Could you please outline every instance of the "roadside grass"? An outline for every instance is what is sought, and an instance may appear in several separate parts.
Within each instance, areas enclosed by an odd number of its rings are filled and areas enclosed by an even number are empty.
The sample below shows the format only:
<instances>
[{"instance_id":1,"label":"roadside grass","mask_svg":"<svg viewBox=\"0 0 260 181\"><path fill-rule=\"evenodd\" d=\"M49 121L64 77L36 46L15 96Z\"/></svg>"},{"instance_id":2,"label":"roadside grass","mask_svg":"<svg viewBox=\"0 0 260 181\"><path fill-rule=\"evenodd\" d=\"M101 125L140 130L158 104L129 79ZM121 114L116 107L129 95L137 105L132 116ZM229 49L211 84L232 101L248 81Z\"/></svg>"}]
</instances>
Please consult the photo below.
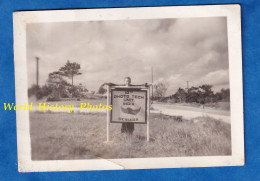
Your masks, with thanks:
<instances>
[{"instance_id":1,"label":"roadside grass","mask_svg":"<svg viewBox=\"0 0 260 181\"><path fill-rule=\"evenodd\" d=\"M209 107L213 109L222 110L230 110L230 102L219 102L215 103L207 103L205 106Z\"/></svg>"},{"instance_id":2,"label":"roadside grass","mask_svg":"<svg viewBox=\"0 0 260 181\"><path fill-rule=\"evenodd\" d=\"M193 156L206 156L231 155L231 128L229 124L219 121L209 117L200 117L190 120L178 120L173 117L161 114L156 114L152 113L150 119L150 141L146 142L146 125L135 124L135 130L132 136L121 134L121 124L118 123L110 124L110 142L106 142L106 113L88 113L78 114L56 113L30 112L30 127L32 160L58 160L81 159L104 158L110 159L113 158L132 158L155 157L170 157Z\"/></svg>"}]
</instances>

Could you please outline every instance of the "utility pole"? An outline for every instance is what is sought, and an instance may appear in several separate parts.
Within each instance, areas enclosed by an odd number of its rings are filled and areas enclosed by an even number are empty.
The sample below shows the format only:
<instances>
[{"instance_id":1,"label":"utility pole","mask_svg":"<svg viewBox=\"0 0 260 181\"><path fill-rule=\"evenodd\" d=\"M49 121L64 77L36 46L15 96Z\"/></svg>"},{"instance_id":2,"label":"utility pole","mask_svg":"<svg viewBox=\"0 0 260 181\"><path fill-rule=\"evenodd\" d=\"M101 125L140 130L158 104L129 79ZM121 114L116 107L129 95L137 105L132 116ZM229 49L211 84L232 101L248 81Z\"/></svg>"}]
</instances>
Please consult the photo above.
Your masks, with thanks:
<instances>
[{"instance_id":1,"label":"utility pole","mask_svg":"<svg viewBox=\"0 0 260 181\"><path fill-rule=\"evenodd\" d=\"M36 83L38 89L39 86L39 57L36 57Z\"/></svg>"},{"instance_id":2,"label":"utility pole","mask_svg":"<svg viewBox=\"0 0 260 181\"><path fill-rule=\"evenodd\" d=\"M151 68L151 74L152 84L151 89L152 87L152 99L151 104L153 101L153 65Z\"/></svg>"},{"instance_id":3,"label":"utility pole","mask_svg":"<svg viewBox=\"0 0 260 181\"><path fill-rule=\"evenodd\" d=\"M189 88L189 81L185 81L187 82L187 91Z\"/></svg>"}]
</instances>

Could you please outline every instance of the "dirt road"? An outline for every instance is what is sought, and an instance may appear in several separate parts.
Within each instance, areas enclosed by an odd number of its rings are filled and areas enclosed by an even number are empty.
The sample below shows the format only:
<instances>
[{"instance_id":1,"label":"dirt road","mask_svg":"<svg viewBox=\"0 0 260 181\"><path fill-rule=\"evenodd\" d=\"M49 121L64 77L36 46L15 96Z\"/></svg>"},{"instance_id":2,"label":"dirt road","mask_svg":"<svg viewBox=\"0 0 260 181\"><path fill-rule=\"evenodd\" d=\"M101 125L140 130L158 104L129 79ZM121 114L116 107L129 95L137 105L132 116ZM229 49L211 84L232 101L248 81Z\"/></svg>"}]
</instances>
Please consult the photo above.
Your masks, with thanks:
<instances>
[{"instance_id":1,"label":"dirt road","mask_svg":"<svg viewBox=\"0 0 260 181\"><path fill-rule=\"evenodd\" d=\"M230 124L230 115L229 111L225 111L212 109L207 108L203 109L204 108L198 108L194 107L177 105L167 104L158 104L154 103L156 104L152 104L152 108L151 112L160 112L167 115L176 116L182 116L183 118L190 119L203 116L209 116L215 119L217 119Z\"/></svg>"}]
</instances>

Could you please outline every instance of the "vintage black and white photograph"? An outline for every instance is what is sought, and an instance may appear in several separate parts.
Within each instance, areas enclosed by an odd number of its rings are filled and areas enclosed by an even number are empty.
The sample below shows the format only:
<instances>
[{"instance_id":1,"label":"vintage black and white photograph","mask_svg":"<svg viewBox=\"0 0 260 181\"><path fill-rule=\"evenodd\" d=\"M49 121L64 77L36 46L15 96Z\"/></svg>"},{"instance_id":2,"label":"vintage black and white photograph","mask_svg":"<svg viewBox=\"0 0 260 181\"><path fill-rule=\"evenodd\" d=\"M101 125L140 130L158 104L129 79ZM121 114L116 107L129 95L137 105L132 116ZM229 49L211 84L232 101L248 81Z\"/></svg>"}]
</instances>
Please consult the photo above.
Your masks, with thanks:
<instances>
[{"instance_id":1,"label":"vintage black and white photograph","mask_svg":"<svg viewBox=\"0 0 260 181\"><path fill-rule=\"evenodd\" d=\"M242 64L241 48L240 7L235 6L203 6L183 7L133 8L114 9L23 12L15 14L14 18L16 85L16 104L21 107L17 113L18 158L23 163L20 171L85 170L150 168L239 165L244 164L243 129ZM90 166L75 166L78 161ZM108 163L101 164L100 160Z\"/></svg>"}]
</instances>

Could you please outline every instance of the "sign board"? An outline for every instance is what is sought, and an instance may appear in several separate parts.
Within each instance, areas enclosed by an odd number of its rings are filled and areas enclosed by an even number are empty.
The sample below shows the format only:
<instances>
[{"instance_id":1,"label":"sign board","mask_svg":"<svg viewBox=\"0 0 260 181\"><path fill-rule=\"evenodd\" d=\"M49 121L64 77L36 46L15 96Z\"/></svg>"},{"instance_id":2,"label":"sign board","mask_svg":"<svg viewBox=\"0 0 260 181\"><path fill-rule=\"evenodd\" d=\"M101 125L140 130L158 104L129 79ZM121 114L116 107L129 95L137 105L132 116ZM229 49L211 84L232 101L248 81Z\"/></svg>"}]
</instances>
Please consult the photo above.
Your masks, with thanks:
<instances>
[{"instance_id":1,"label":"sign board","mask_svg":"<svg viewBox=\"0 0 260 181\"><path fill-rule=\"evenodd\" d=\"M129 122L142 124L146 124L147 120L147 90L140 89L122 88L114 88L116 89L111 89L111 102L112 106L111 115L111 120L110 118L111 123L122 123Z\"/></svg>"}]
</instances>

